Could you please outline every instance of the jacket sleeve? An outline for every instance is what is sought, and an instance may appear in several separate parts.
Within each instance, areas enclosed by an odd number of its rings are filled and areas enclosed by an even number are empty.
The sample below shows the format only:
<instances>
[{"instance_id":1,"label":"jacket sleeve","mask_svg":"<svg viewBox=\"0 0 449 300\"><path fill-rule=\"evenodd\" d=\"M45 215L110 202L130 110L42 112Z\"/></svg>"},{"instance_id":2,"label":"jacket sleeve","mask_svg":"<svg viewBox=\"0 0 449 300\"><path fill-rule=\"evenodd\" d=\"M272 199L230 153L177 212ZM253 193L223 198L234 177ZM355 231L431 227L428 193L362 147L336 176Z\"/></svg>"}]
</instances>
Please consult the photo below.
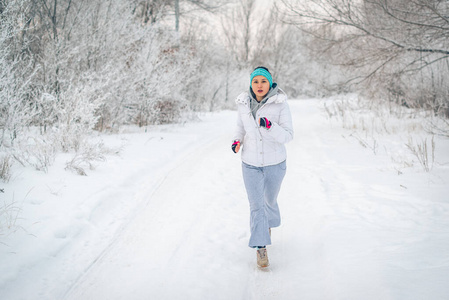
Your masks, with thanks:
<instances>
[{"instance_id":1,"label":"jacket sleeve","mask_svg":"<svg viewBox=\"0 0 449 300\"><path fill-rule=\"evenodd\" d=\"M279 143L285 143L290 142L293 138L294 133L293 131L293 127L291 114L288 103L284 102L282 109L280 111L280 117L278 123L272 123L272 126L269 131L269 135Z\"/></svg>"},{"instance_id":2,"label":"jacket sleeve","mask_svg":"<svg viewBox=\"0 0 449 300\"><path fill-rule=\"evenodd\" d=\"M238 109L237 111L237 116L236 129L235 129L233 141L238 140L243 144L244 137L245 135L245 131L243 123L241 117L240 111Z\"/></svg>"}]
</instances>

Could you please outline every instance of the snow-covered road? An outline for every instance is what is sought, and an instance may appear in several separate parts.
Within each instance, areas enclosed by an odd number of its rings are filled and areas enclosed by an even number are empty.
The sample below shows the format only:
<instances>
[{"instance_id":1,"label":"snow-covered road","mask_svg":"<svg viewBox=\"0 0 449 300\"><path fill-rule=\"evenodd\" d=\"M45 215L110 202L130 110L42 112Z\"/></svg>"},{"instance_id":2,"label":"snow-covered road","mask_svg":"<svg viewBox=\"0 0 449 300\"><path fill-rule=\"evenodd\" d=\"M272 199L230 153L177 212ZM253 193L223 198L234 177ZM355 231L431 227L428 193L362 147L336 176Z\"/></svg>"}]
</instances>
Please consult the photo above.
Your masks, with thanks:
<instances>
[{"instance_id":1,"label":"snow-covered road","mask_svg":"<svg viewBox=\"0 0 449 300\"><path fill-rule=\"evenodd\" d=\"M393 169L387 155L375 154L347 138L348 132L328 122L317 100L290 101L295 129L295 140L288 145L287 173L279 198L283 224L272 231L273 243L268 249L271 266L264 271L257 269L255 251L247 247L249 235L249 207L242 180L240 158L229 150L234 121L232 112L222 112L199 127L208 136L192 140L184 154L175 154L170 168L159 168L158 179L139 183L142 188L138 195L141 199L132 218L122 224L101 252L76 274L70 274L73 279L64 281L67 285L52 289L54 294L51 299L77 300L96 299L297 299L313 300L426 299L441 300L449 298L449 189L447 166L430 174L415 170L398 175ZM136 178L136 173L126 179L129 183ZM166 156L158 163L171 161Z\"/></svg>"},{"instance_id":2,"label":"snow-covered road","mask_svg":"<svg viewBox=\"0 0 449 300\"><path fill-rule=\"evenodd\" d=\"M256 269L254 250L248 248L248 207L240 173L240 160L229 149L230 131L201 146L168 174L154 193L148 196L148 203L135 219L116 239L111 247L73 287L65 299L355 299L446 299L449 295L449 286L446 281L449 276L449 204L440 202L438 198L416 196L412 187L405 189L408 183L393 172L381 172L378 158L365 149L349 143L342 138L343 130L330 127L316 105L311 101L291 102L295 123L296 138L289 146L288 173L279 199L283 216L283 225L273 231L273 244L269 249L271 266L266 272Z\"/></svg>"}]
</instances>

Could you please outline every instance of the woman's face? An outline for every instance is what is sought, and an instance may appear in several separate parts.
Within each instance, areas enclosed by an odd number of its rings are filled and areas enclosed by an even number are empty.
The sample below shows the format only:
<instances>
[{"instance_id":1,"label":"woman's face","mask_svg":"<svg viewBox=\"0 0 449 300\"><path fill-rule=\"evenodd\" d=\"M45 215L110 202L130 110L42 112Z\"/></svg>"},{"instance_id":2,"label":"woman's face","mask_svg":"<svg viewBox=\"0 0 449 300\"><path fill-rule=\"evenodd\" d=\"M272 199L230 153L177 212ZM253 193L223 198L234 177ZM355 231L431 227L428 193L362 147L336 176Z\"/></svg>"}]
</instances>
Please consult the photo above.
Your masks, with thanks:
<instances>
[{"instance_id":1,"label":"woman's face","mask_svg":"<svg viewBox=\"0 0 449 300\"><path fill-rule=\"evenodd\" d=\"M268 92L270 88L270 84L267 78L261 75L260 75L253 77L252 84L252 90L256 96L257 101L261 101Z\"/></svg>"}]
</instances>

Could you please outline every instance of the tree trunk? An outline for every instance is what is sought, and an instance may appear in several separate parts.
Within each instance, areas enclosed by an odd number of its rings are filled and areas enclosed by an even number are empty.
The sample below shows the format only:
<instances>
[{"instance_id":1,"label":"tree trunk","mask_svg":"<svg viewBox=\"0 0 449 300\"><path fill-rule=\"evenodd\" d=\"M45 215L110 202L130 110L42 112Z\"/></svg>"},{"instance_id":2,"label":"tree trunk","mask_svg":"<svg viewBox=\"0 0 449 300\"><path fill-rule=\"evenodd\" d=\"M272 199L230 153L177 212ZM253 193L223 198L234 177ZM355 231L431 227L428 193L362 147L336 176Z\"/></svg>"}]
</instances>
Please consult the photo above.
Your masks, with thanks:
<instances>
[{"instance_id":1,"label":"tree trunk","mask_svg":"<svg viewBox=\"0 0 449 300\"><path fill-rule=\"evenodd\" d=\"M175 28L176 32L179 32L179 21L180 13L179 4L179 0L175 0Z\"/></svg>"}]
</instances>

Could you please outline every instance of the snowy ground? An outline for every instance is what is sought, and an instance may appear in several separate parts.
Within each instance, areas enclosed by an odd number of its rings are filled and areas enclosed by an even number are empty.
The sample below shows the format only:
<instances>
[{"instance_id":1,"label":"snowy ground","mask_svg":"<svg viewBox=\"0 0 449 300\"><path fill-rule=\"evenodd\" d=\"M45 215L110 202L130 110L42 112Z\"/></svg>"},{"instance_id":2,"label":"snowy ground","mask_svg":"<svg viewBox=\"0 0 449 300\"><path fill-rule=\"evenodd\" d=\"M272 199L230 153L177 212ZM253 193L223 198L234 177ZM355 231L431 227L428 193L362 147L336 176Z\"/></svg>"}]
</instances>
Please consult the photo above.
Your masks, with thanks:
<instances>
[{"instance_id":1,"label":"snowy ground","mask_svg":"<svg viewBox=\"0 0 449 300\"><path fill-rule=\"evenodd\" d=\"M290 101L295 127L295 140L288 145L288 169L279 200L283 221L282 227L272 230L273 244L268 250L271 266L266 272L256 268L254 250L247 247L249 235L249 209L242 181L239 156L229 150L236 113L230 111L202 116L202 122L151 128L148 132L131 132L104 137L105 144L112 148L123 146L120 156L109 155L106 163L101 163L84 177L63 170L67 157L60 155L47 174L29 169L17 169L10 183L1 185L5 192L0 195L3 206L11 205L3 224L10 227L9 235L0 236L0 299L345 299L449 299L449 142L443 139L437 140L437 160L431 172L425 172L418 166L398 169L391 160L391 150L374 152L360 146L349 131L328 120L318 100ZM394 135L384 142L394 144Z\"/></svg>"}]
</instances>

